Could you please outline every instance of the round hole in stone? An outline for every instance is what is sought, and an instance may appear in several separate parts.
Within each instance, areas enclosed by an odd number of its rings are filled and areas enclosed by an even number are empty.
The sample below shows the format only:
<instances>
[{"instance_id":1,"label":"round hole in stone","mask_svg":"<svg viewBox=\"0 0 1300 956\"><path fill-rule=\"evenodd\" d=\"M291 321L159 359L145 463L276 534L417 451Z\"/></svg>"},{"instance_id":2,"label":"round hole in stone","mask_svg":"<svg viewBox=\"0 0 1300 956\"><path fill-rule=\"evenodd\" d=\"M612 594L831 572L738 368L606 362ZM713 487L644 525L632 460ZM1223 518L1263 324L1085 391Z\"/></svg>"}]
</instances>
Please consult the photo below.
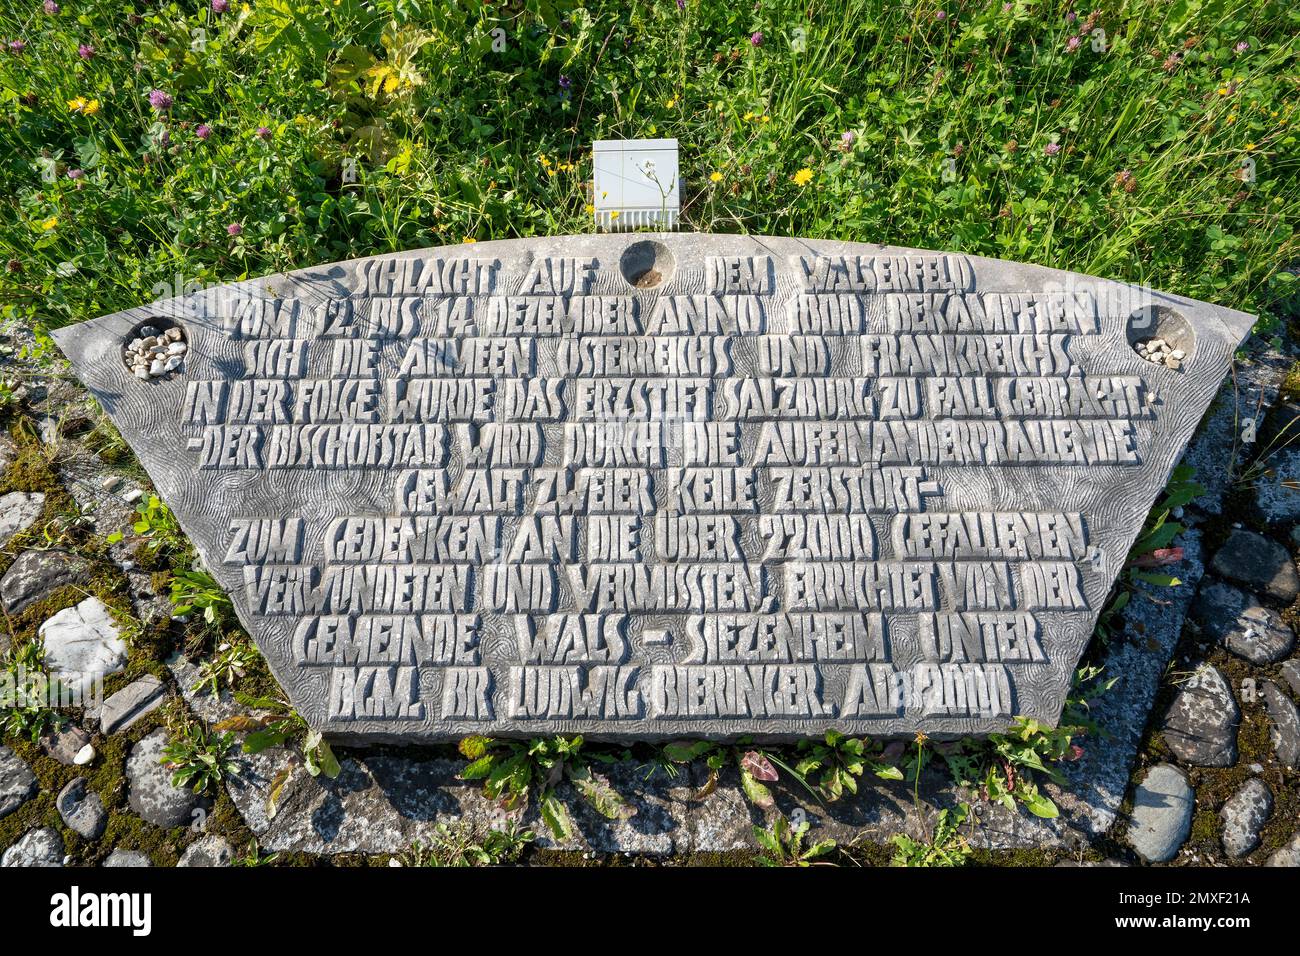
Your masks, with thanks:
<instances>
[{"instance_id":1,"label":"round hole in stone","mask_svg":"<svg viewBox=\"0 0 1300 956\"><path fill-rule=\"evenodd\" d=\"M1191 325L1181 313L1165 305L1149 305L1135 310L1127 319L1126 331L1128 343L1140 357L1149 362L1175 370L1180 370L1188 365L1194 354L1195 344L1195 333Z\"/></svg>"},{"instance_id":2,"label":"round hole in stone","mask_svg":"<svg viewBox=\"0 0 1300 956\"><path fill-rule=\"evenodd\" d=\"M638 289L654 289L671 279L675 266L674 256L667 246L655 240L641 240L630 245L624 250L619 263L620 273L628 284Z\"/></svg>"},{"instance_id":3,"label":"round hole in stone","mask_svg":"<svg viewBox=\"0 0 1300 956\"><path fill-rule=\"evenodd\" d=\"M183 326L174 320L166 317L149 317L136 324L123 341L123 360L128 372L142 381L167 381L178 377L183 371L189 348L188 337Z\"/></svg>"}]
</instances>

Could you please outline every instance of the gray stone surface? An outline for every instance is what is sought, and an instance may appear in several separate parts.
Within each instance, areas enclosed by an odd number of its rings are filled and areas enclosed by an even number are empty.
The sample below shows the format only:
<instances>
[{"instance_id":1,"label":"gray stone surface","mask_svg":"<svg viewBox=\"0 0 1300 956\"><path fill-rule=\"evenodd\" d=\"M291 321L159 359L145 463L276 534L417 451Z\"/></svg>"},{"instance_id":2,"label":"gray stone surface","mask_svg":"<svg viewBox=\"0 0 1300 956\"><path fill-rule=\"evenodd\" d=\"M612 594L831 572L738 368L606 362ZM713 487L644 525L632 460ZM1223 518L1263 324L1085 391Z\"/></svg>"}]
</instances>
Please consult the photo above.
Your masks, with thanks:
<instances>
[{"instance_id":1,"label":"gray stone surface","mask_svg":"<svg viewBox=\"0 0 1300 956\"><path fill-rule=\"evenodd\" d=\"M30 527L38 517L43 507L45 496L41 493L11 492L0 496L0 548L4 547L14 535Z\"/></svg>"},{"instance_id":2,"label":"gray stone surface","mask_svg":"<svg viewBox=\"0 0 1300 956\"><path fill-rule=\"evenodd\" d=\"M1293 522L1300 518L1300 491L1295 490L1300 479L1300 450L1293 447L1285 449L1270 462L1269 472L1255 484L1257 506L1269 522Z\"/></svg>"},{"instance_id":3,"label":"gray stone surface","mask_svg":"<svg viewBox=\"0 0 1300 956\"><path fill-rule=\"evenodd\" d=\"M162 681L154 675L146 675L106 699L100 712L100 731L105 734L114 734L128 729L146 715L162 705L166 697L166 688Z\"/></svg>"},{"instance_id":4,"label":"gray stone surface","mask_svg":"<svg viewBox=\"0 0 1300 956\"><path fill-rule=\"evenodd\" d=\"M37 780L28 765L8 746L0 746L0 817L4 817L15 810L37 793Z\"/></svg>"},{"instance_id":5,"label":"gray stone surface","mask_svg":"<svg viewBox=\"0 0 1300 956\"><path fill-rule=\"evenodd\" d=\"M193 820L194 811L210 803L185 788L174 787L171 782L172 771L160 762L167 743L166 729L160 728L142 739L133 746L126 764L129 804L132 810L143 819L158 826L169 828L190 824Z\"/></svg>"},{"instance_id":6,"label":"gray stone surface","mask_svg":"<svg viewBox=\"0 0 1300 956\"><path fill-rule=\"evenodd\" d=\"M1291 689L1293 694L1300 696L1300 660L1294 659L1283 662L1280 666L1279 672L1284 680Z\"/></svg>"},{"instance_id":7,"label":"gray stone surface","mask_svg":"<svg viewBox=\"0 0 1300 956\"><path fill-rule=\"evenodd\" d=\"M1201 624L1204 631L1232 652L1257 665L1267 664L1282 659L1294 646L1295 634L1276 611L1261 605L1255 596L1219 581L1213 581L1202 587L1192 613Z\"/></svg>"},{"instance_id":8,"label":"gray stone surface","mask_svg":"<svg viewBox=\"0 0 1300 956\"><path fill-rule=\"evenodd\" d=\"M1294 768L1300 767L1300 715L1295 704L1277 684L1271 681L1266 681L1263 686L1263 693L1270 721L1270 736L1278 761L1287 767Z\"/></svg>"},{"instance_id":9,"label":"gray stone surface","mask_svg":"<svg viewBox=\"0 0 1300 956\"><path fill-rule=\"evenodd\" d=\"M177 862L177 867L227 867L232 865L233 849L225 839L217 835L205 835L188 846Z\"/></svg>"},{"instance_id":10,"label":"gray stone surface","mask_svg":"<svg viewBox=\"0 0 1300 956\"><path fill-rule=\"evenodd\" d=\"M98 839L102 834L107 821L107 815L101 799L95 792L90 790L86 778L78 777L69 782L60 792L56 799L56 807L65 825L84 838L90 840Z\"/></svg>"},{"instance_id":11,"label":"gray stone surface","mask_svg":"<svg viewBox=\"0 0 1300 956\"><path fill-rule=\"evenodd\" d=\"M65 766L75 766L77 755L89 744L91 739L88 733L74 724L69 723L60 728L48 730L40 739L38 743L43 752Z\"/></svg>"},{"instance_id":12,"label":"gray stone surface","mask_svg":"<svg viewBox=\"0 0 1300 956\"><path fill-rule=\"evenodd\" d=\"M104 861L101 866L107 868L134 868L151 867L152 863L146 854L138 851L115 849Z\"/></svg>"},{"instance_id":13,"label":"gray stone surface","mask_svg":"<svg viewBox=\"0 0 1300 956\"><path fill-rule=\"evenodd\" d=\"M1255 532L1244 529L1235 529L1213 558L1210 568L1220 575L1271 597L1285 604L1291 603L1300 592L1300 580L1290 553L1280 544Z\"/></svg>"},{"instance_id":14,"label":"gray stone surface","mask_svg":"<svg viewBox=\"0 0 1300 956\"><path fill-rule=\"evenodd\" d=\"M1184 772L1170 764L1158 764L1151 767L1135 791L1128 838L1135 851L1148 862L1166 862L1175 856L1189 835L1195 802L1193 791Z\"/></svg>"},{"instance_id":15,"label":"gray stone surface","mask_svg":"<svg viewBox=\"0 0 1300 956\"><path fill-rule=\"evenodd\" d=\"M515 240L361 260L243 283L61 329L56 338L144 463L303 715L342 738L453 738L472 731L524 735L578 729L593 737L802 736L833 725L873 735L919 729L950 736L1003 728L1013 713L1055 719L1098 610L1149 507L1218 386L1252 317L1182 298L1013 263L856 244L751 237L670 235ZM390 669L347 582L364 574L374 614L443 615L432 660ZM929 614L961 604L970 615L1024 608L1017 649L1004 648L997 663L956 664L925 635L991 627L993 619ZM286 572L308 574L307 617L339 616L369 650L358 665L337 662L325 635L294 633L302 610L265 603ZM122 352L146 326L183 328L188 355L172 378L144 381L131 376ZM308 401L288 421L266 410L307 397L303 379L329 377L332 357L364 383L342 417ZM840 523L822 521L827 497L857 494L836 484L867 461L876 467L859 503L835 507ZM301 367L290 353L266 351L270 339L333 339ZM1160 337L1182 352L1178 369L1144 360L1135 347ZM820 650L828 624L856 629L851 652L837 660ZM1102 407L1064 386L1081 372L1110 384ZM247 415L241 390L258 386L289 390ZM979 373L1017 377L999 396L979 394ZM415 552L372 546L393 529ZM396 598L423 553L414 599ZM966 523L985 543L959 545L952 533ZM769 629L793 650L763 651ZM740 641L716 637L733 613ZM1047 335L1036 342L979 338L983 335ZM405 520L408 532L378 523L385 514Z\"/></svg>"},{"instance_id":16,"label":"gray stone surface","mask_svg":"<svg viewBox=\"0 0 1300 956\"><path fill-rule=\"evenodd\" d=\"M62 609L45 621L38 630L45 650L45 662L50 675L59 679L60 683L88 695L98 680L125 669L129 651L108 608L98 597L90 596L73 607Z\"/></svg>"},{"instance_id":17,"label":"gray stone surface","mask_svg":"<svg viewBox=\"0 0 1300 956\"><path fill-rule=\"evenodd\" d=\"M2 474L16 458L16 448L12 440L6 435L0 434L0 474Z\"/></svg>"},{"instance_id":18,"label":"gray stone surface","mask_svg":"<svg viewBox=\"0 0 1300 956\"><path fill-rule=\"evenodd\" d=\"M1240 711L1231 690L1218 670L1207 664L1202 666L1182 685L1165 719L1162 729L1166 743L1183 763L1197 766L1226 767L1236 762L1236 740L1240 719Z\"/></svg>"},{"instance_id":19,"label":"gray stone surface","mask_svg":"<svg viewBox=\"0 0 1300 956\"><path fill-rule=\"evenodd\" d=\"M27 550L18 555L0 580L0 602L10 614L18 614L45 597L56 588L84 581L89 567L83 559L66 551L56 550Z\"/></svg>"},{"instance_id":20,"label":"gray stone surface","mask_svg":"<svg viewBox=\"0 0 1300 956\"><path fill-rule=\"evenodd\" d=\"M1259 844L1261 830L1271 815L1274 804L1273 794L1267 785L1258 778L1250 778L1226 803L1219 814L1223 824L1222 843L1225 851L1231 858L1239 858L1252 852Z\"/></svg>"},{"instance_id":21,"label":"gray stone surface","mask_svg":"<svg viewBox=\"0 0 1300 956\"><path fill-rule=\"evenodd\" d=\"M65 854L61 838L55 830L48 828L38 828L29 831L3 853L0 857L0 867L62 867Z\"/></svg>"},{"instance_id":22,"label":"gray stone surface","mask_svg":"<svg viewBox=\"0 0 1300 956\"><path fill-rule=\"evenodd\" d=\"M1270 854L1266 861L1265 865L1269 867L1300 867L1300 832L1297 832L1287 844Z\"/></svg>"}]
</instances>

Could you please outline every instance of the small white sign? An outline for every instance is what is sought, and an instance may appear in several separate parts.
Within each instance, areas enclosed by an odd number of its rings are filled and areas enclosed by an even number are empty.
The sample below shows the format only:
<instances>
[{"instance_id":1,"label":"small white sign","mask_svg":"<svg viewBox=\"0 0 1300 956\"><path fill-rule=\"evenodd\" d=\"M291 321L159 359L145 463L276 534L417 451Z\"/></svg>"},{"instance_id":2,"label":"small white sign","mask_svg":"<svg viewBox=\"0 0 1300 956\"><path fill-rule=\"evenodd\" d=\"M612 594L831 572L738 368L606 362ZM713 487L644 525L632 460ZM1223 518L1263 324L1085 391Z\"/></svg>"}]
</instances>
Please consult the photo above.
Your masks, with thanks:
<instances>
[{"instance_id":1,"label":"small white sign","mask_svg":"<svg viewBox=\"0 0 1300 956\"><path fill-rule=\"evenodd\" d=\"M601 140L593 142L594 174L594 213L598 229L605 231L626 231L641 227L671 229L676 227L680 212L678 146L676 138L647 140Z\"/></svg>"}]
</instances>

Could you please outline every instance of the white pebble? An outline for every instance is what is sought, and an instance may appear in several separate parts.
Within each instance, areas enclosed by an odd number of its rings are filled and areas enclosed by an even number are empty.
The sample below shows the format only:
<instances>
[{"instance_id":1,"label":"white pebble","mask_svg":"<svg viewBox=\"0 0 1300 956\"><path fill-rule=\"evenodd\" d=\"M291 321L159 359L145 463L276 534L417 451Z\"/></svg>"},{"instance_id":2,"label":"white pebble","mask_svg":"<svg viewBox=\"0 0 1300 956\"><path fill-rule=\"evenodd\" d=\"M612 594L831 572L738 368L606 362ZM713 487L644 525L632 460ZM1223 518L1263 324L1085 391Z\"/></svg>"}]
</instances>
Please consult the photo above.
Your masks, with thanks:
<instances>
[{"instance_id":1,"label":"white pebble","mask_svg":"<svg viewBox=\"0 0 1300 956\"><path fill-rule=\"evenodd\" d=\"M86 743L73 758L74 765L81 766L89 764L96 756L96 752L92 744Z\"/></svg>"},{"instance_id":2,"label":"white pebble","mask_svg":"<svg viewBox=\"0 0 1300 956\"><path fill-rule=\"evenodd\" d=\"M175 355L182 355L187 351L187 347L184 343L178 342L172 342L167 348L168 354Z\"/></svg>"}]
</instances>

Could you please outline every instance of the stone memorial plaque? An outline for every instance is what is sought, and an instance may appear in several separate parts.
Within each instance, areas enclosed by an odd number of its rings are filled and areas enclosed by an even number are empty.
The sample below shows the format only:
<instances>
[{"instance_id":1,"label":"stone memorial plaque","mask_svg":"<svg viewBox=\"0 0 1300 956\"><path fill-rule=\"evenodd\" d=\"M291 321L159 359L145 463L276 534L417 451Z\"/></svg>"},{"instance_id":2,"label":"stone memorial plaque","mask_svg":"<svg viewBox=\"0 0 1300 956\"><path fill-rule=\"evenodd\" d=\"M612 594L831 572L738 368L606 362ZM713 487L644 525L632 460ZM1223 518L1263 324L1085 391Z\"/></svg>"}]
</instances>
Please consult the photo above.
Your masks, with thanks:
<instances>
[{"instance_id":1,"label":"stone memorial plaque","mask_svg":"<svg viewBox=\"0 0 1300 956\"><path fill-rule=\"evenodd\" d=\"M834 727L849 733L959 735L1002 729L1018 714L1055 722L1102 603L1155 499L1253 323L1253 316L1184 298L1030 265L867 244L721 235L662 234L540 238L463 245L346 262L211 289L60 329L54 337L134 449L302 715L340 737L401 740L581 732L593 738L797 737Z\"/></svg>"}]
</instances>

